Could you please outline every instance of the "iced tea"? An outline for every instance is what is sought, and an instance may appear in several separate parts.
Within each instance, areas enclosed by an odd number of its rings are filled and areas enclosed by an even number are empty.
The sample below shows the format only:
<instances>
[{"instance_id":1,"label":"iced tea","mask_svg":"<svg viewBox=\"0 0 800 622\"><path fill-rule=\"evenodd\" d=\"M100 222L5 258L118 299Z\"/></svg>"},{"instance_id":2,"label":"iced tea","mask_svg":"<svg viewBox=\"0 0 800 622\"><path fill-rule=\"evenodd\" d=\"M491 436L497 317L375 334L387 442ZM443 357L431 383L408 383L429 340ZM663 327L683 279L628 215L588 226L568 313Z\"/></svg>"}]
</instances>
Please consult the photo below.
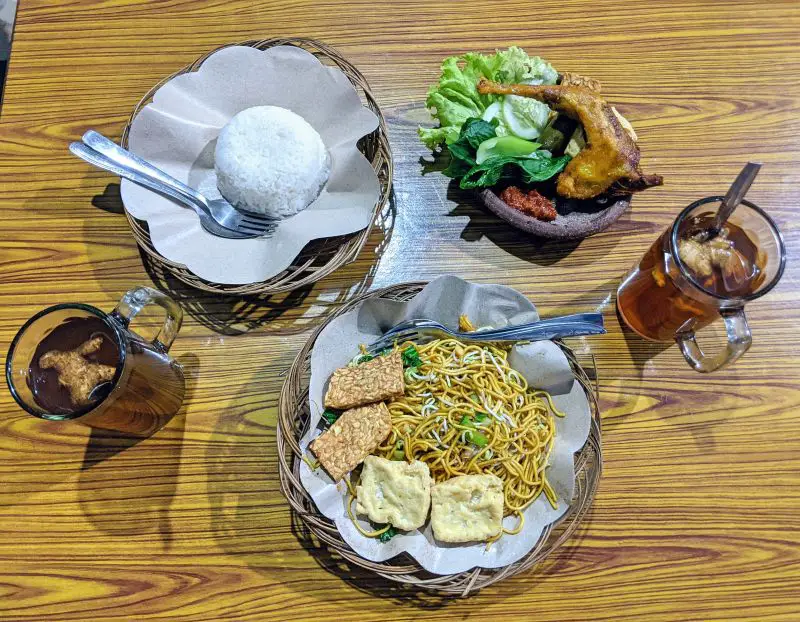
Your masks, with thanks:
<instances>
[{"instance_id":1,"label":"iced tea","mask_svg":"<svg viewBox=\"0 0 800 622\"><path fill-rule=\"evenodd\" d=\"M624 280L618 291L617 308L627 325L642 337L652 340L665 342L672 341L677 333L688 328L695 330L705 327L719 317L720 299L740 299L756 292L764 282L766 257L753 240L739 225L729 223L712 239L705 240L703 233L709 229L714 217L714 212L705 212L690 217L679 224L676 252L672 252L672 230L668 229L657 239L639 263Z\"/></svg>"}]
</instances>

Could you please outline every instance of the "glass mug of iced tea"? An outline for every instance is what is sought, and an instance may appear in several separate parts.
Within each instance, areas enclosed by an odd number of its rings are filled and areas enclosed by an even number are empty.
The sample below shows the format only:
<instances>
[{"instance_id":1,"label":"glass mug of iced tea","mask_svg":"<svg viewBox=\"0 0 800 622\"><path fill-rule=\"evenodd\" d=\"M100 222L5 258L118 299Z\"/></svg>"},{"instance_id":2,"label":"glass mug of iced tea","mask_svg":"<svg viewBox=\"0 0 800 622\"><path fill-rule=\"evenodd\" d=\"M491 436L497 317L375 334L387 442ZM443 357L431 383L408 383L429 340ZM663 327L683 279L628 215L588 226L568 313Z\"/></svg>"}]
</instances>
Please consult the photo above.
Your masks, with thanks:
<instances>
[{"instance_id":1,"label":"glass mug of iced tea","mask_svg":"<svg viewBox=\"0 0 800 622\"><path fill-rule=\"evenodd\" d=\"M686 207L671 226L659 237L641 260L622 281L617 293L617 308L625 323L641 337L658 342L677 341L686 360L699 372L711 372L737 360L751 346L751 335L744 311L745 304L764 295L776 285L784 270L786 257L783 239L774 222L765 212L749 201L742 201L718 235L711 239L701 233L708 230L723 197L715 196L702 199ZM728 342L725 350L711 356L704 354L696 340L695 332L720 317L725 321Z\"/></svg>"},{"instance_id":2,"label":"glass mug of iced tea","mask_svg":"<svg viewBox=\"0 0 800 622\"><path fill-rule=\"evenodd\" d=\"M60 304L44 310L32 317L20 330L11 344L6 362L6 377L10 391L19 405L32 415L48 420L74 420L92 427L116 430L137 435L148 435L163 426L179 409L184 397L185 384L181 366L168 355L168 351L180 328L183 312L175 301L158 291L148 287L138 287L126 293L111 314L85 304ZM157 305L167 313L163 325L153 341L145 340L129 328L130 321L147 305Z\"/></svg>"}]
</instances>

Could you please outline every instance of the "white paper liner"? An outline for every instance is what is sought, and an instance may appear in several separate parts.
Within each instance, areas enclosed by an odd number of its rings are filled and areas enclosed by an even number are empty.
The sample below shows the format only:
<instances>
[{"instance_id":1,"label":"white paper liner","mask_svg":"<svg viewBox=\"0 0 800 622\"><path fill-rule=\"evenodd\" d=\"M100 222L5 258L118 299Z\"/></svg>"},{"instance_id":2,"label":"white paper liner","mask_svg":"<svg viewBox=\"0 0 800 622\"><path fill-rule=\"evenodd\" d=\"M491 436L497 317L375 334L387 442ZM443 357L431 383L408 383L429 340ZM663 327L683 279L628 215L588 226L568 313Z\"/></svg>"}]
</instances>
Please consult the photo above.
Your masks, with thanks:
<instances>
[{"instance_id":1,"label":"white paper liner","mask_svg":"<svg viewBox=\"0 0 800 622\"><path fill-rule=\"evenodd\" d=\"M318 131L331 157L331 177L318 198L307 209L281 222L271 238L232 240L216 237L203 230L194 211L129 181L121 180L121 195L127 212L148 223L152 242L158 252L169 260L185 265L200 278L221 284L247 284L271 278L290 266L302 248L313 239L342 235L361 230L369 224L379 192L379 182L372 166L356 147L356 141L378 128L378 117L363 105L352 84L338 68L324 66L313 54L293 46L278 46L264 50L234 45L212 54L197 71L177 76L156 91L152 102L143 108L131 125L128 148L179 180L210 195L211 199L218 197L213 161L216 139L223 126L237 113L252 106L267 105L282 106L300 115Z\"/></svg>"},{"instance_id":2,"label":"white paper liner","mask_svg":"<svg viewBox=\"0 0 800 622\"><path fill-rule=\"evenodd\" d=\"M548 340L515 347L510 356L511 365L526 377L531 386L549 391L557 408L567 415L562 419L556 417L556 434L547 477L557 495L558 509L554 510L543 494L525 510L525 526L520 534L504 536L487 551L485 543L457 544L438 543L433 539L429 520L422 531L401 532L387 543L363 536L356 530L346 512L347 493L345 484L336 485L322 468L312 471L304 461L300 464L301 482L323 514L334 521L344 540L362 557L377 562L386 560L404 551L413 556L425 570L437 574L450 574L465 571L477 566L487 568L503 567L518 560L534 547L544 528L562 516L567 510L574 491L574 453L582 447L588 437L591 418L589 402L581 385L576 381L566 358L558 346ZM370 299L352 311L333 320L319 335L312 351L309 396L311 407L310 429L300 442L303 451L321 431L317 428L322 410L324 388L334 370L345 365L357 354L359 345L372 343L388 328L406 319L427 318L436 320L449 327L457 328L459 314L467 314L475 325L496 327L532 321L539 318L534 305L520 293L506 286L470 284L454 276L442 276L433 281L408 303ZM516 519L508 516L503 524L510 529L516 526ZM365 519L360 523L368 530L373 528Z\"/></svg>"}]
</instances>

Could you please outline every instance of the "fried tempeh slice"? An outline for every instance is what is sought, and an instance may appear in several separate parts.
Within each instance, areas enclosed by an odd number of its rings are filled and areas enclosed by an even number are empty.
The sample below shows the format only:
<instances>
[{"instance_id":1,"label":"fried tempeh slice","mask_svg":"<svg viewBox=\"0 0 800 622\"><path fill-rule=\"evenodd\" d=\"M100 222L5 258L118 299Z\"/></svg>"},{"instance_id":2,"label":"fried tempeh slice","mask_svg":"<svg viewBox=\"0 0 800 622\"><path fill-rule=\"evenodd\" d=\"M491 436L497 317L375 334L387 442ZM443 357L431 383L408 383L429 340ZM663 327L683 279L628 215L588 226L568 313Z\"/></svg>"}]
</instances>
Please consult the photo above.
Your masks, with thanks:
<instances>
[{"instance_id":1,"label":"fried tempeh slice","mask_svg":"<svg viewBox=\"0 0 800 622\"><path fill-rule=\"evenodd\" d=\"M337 482L370 455L389 434L391 430L391 416L384 402L348 410L339 417L328 430L311 442L310 448L328 473Z\"/></svg>"},{"instance_id":2,"label":"fried tempeh slice","mask_svg":"<svg viewBox=\"0 0 800 622\"><path fill-rule=\"evenodd\" d=\"M401 397L405 391L402 359L400 351L395 351L385 356L379 356L369 361L356 366L337 369L331 377L327 391L324 398L324 406L328 408L341 409L348 409L367 404Z\"/></svg>"}]
</instances>

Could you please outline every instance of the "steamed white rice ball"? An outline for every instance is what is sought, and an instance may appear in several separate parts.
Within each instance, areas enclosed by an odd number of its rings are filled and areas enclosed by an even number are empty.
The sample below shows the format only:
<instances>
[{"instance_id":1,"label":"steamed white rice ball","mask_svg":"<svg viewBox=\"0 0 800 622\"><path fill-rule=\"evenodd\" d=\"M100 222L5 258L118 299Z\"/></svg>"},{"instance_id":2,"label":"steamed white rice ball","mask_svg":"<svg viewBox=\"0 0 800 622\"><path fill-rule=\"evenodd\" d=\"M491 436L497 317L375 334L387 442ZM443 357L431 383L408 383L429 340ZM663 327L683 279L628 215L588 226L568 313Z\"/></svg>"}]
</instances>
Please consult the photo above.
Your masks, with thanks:
<instances>
[{"instance_id":1,"label":"steamed white rice ball","mask_svg":"<svg viewBox=\"0 0 800 622\"><path fill-rule=\"evenodd\" d=\"M258 106L243 110L232 118L222 130L218 138L215 153L215 164L218 190L233 206L279 218L291 216L303 210L316 199L327 180L330 170L328 155L323 142L316 130L300 116L284 108L272 106Z\"/></svg>"}]
</instances>

